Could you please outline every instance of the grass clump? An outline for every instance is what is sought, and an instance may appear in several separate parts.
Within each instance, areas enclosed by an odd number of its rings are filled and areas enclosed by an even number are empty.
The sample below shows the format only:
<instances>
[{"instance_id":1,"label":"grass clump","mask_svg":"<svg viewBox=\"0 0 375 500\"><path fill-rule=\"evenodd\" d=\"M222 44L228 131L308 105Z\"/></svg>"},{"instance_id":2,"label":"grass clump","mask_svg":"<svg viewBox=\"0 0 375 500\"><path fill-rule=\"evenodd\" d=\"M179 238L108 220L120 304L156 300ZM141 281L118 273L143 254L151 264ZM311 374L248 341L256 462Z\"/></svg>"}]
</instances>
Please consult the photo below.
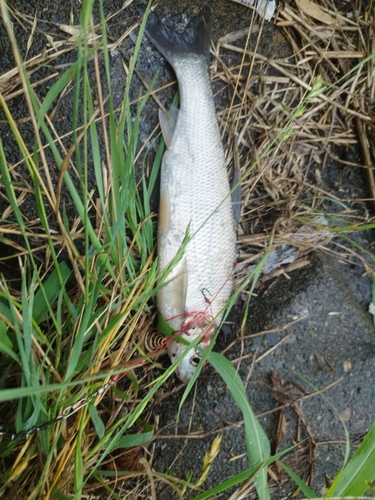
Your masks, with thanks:
<instances>
[{"instance_id":1,"label":"grass clump","mask_svg":"<svg viewBox=\"0 0 375 500\"><path fill-rule=\"evenodd\" d=\"M1 238L18 268L13 269L16 282L10 282L2 275L0 286L0 310L2 381L1 400L8 413L1 418L10 428L10 435L5 433L2 446L3 478L0 495L8 495L10 490L18 498L63 497L70 494L81 495L95 470L109 460L109 453L118 447L125 448L151 440L152 428L138 419L151 396L146 396L142 404L135 404L140 384L132 369L152 360L145 355L145 337L151 332L154 316L152 302L157 274L154 252L153 219L149 202L159 167L162 148L161 144L148 178L143 177L141 195L135 173L135 159L138 152L139 121L150 92L145 92L134 105L130 103L129 92L141 36L136 44L134 58L131 62L121 110L115 111L111 97L109 55L103 11L99 27L92 24L92 1L82 5L80 30L76 34L77 61L52 86L40 104L23 65L11 26L11 19L6 3L1 1L2 16L11 42L35 135L35 143L32 149L24 143L16 121L1 95L1 104L22 159L28 170L32 184L16 182L2 142L0 146L1 182L10 203L3 221L3 234L16 235L17 244L8 236ZM70 148L65 148L49 117L51 106L74 81L72 116L73 131ZM27 188L31 193L38 219L30 221L19 198ZM117 404L109 400L106 389L124 374L127 380L116 392ZM99 65L104 65L109 98L104 99ZM67 191L75 209L75 218L70 217L64 201ZM127 430L136 423L145 432L136 439ZM90 169L94 169L97 192L93 193L89 184ZM51 174L51 161L57 166L59 173L57 186ZM94 91L89 75L89 67L95 71L96 87Z\"/></svg>"}]
</instances>

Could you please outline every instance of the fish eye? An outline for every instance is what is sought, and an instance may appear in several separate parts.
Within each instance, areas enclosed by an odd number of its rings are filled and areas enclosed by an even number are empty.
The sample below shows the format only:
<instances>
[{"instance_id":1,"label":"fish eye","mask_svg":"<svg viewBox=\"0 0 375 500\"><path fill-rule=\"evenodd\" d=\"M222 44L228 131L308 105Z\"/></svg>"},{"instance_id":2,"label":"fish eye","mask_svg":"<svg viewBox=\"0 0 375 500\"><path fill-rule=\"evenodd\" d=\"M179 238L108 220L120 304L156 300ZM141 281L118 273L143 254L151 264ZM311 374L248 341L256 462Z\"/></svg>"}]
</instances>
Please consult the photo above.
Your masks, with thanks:
<instances>
[{"instance_id":1,"label":"fish eye","mask_svg":"<svg viewBox=\"0 0 375 500\"><path fill-rule=\"evenodd\" d=\"M191 358L190 362L192 365L196 367L199 363L201 359L201 358L202 357L197 354L196 354Z\"/></svg>"}]
</instances>

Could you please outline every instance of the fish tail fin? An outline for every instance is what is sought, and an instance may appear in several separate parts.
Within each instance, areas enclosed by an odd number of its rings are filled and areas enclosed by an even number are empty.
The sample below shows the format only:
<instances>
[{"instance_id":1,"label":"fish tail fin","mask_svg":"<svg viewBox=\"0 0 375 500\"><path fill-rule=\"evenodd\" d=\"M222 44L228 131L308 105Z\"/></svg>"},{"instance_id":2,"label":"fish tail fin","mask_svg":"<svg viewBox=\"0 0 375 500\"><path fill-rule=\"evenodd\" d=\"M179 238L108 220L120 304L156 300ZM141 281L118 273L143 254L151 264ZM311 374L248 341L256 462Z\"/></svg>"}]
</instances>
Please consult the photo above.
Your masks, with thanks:
<instances>
[{"instance_id":1,"label":"fish tail fin","mask_svg":"<svg viewBox=\"0 0 375 500\"><path fill-rule=\"evenodd\" d=\"M210 46L212 27L212 16L210 8L206 6L201 9L201 14L193 19L188 25L183 33L178 33L161 22L160 18L153 12L149 14L146 25L145 30L146 35L155 46L163 55L173 67L176 61L182 56L189 54L194 54L204 56L208 61L210 57Z\"/></svg>"}]
</instances>

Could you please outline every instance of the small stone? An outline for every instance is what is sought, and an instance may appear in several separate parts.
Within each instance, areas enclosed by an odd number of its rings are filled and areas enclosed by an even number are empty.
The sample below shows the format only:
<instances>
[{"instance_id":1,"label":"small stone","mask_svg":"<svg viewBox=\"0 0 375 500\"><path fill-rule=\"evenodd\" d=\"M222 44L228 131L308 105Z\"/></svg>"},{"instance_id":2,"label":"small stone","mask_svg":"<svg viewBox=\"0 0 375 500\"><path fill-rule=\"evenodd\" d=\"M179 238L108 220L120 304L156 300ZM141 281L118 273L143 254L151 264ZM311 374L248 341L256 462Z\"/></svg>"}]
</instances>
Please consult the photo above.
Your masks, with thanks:
<instances>
[{"instance_id":1,"label":"small stone","mask_svg":"<svg viewBox=\"0 0 375 500\"><path fill-rule=\"evenodd\" d=\"M350 360L346 360L343 365L343 368L345 373L351 370L352 366L351 362Z\"/></svg>"},{"instance_id":2,"label":"small stone","mask_svg":"<svg viewBox=\"0 0 375 500\"><path fill-rule=\"evenodd\" d=\"M348 406L342 413L341 411L341 416L344 422L348 422L350 420L351 414L351 410Z\"/></svg>"}]
</instances>

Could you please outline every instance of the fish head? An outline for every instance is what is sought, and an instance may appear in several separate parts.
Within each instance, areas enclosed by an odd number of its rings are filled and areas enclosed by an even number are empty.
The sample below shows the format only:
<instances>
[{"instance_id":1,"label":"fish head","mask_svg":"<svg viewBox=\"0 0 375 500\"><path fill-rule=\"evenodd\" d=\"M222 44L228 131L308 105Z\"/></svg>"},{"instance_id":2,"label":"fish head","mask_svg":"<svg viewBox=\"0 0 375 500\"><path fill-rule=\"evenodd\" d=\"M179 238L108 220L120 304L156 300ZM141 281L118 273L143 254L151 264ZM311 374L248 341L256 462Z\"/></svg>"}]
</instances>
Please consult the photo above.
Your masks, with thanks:
<instances>
[{"instance_id":1,"label":"fish head","mask_svg":"<svg viewBox=\"0 0 375 500\"><path fill-rule=\"evenodd\" d=\"M190 346L179 343L180 342L172 341L168 347L168 353L172 363L174 363L186 350L190 350L186 355L180 362L176 368L175 372L178 377L182 382L187 383L191 379L196 368L200 361L202 356L198 350L195 347L191 348ZM198 346L202 348L207 347L207 342L201 342ZM186 338L185 335L181 335L188 340L192 341L190 336L190 338Z\"/></svg>"}]
</instances>

